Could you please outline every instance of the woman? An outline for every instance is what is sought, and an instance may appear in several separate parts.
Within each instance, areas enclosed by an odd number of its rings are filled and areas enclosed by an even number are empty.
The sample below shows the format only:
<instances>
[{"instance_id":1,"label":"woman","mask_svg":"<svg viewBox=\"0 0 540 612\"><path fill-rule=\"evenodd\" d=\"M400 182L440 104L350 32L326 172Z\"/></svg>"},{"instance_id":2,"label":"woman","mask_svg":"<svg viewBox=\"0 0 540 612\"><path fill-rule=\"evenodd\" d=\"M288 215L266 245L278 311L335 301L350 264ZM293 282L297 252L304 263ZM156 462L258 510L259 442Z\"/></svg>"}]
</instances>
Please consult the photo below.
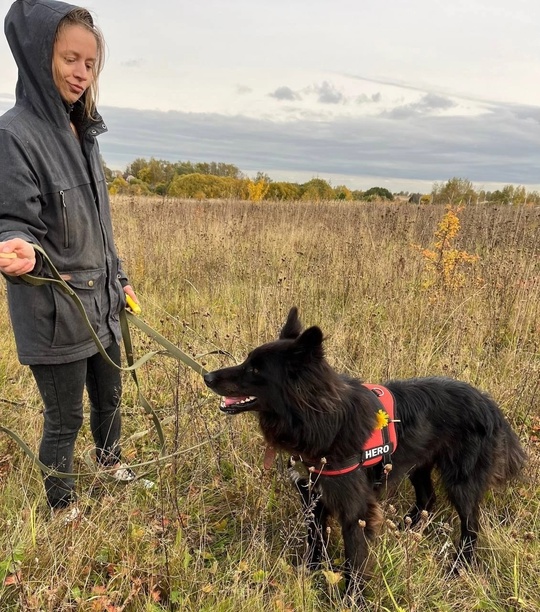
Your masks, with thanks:
<instances>
[{"instance_id":1,"label":"woman","mask_svg":"<svg viewBox=\"0 0 540 612\"><path fill-rule=\"evenodd\" d=\"M0 270L6 278L9 309L20 362L30 366L44 404L44 428L38 456L43 463L62 472L72 472L75 441L83 420L83 393L86 386L91 405L90 424L95 443L97 463L110 468L119 480L132 480L135 474L121 463L120 444L121 373L103 359L71 298L51 285L31 286L19 277L26 273L47 276L47 267L31 245L40 245L82 301L91 323L113 362L120 364L119 311L125 307L125 293L137 300L121 267L114 245L108 194L96 137L107 129L96 109L98 77L103 64L104 42L88 11L54 0L16 0L5 18L5 32L19 70L15 106L0 117ZM44 477L48 504L54 509L65 509L76 500L73 478Z\"/></svg>"}]
</instances>

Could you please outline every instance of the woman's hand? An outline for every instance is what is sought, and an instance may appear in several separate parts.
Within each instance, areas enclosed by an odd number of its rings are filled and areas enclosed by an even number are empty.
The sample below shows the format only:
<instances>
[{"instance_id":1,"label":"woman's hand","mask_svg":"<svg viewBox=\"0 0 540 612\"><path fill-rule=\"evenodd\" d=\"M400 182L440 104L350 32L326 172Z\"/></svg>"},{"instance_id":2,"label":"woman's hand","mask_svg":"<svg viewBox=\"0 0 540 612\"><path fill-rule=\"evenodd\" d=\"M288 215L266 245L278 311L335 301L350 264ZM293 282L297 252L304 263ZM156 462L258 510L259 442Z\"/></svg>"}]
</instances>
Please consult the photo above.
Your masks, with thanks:
<instances>
[{"instance_id":1,"label":"woman's hand","mask_svg":"<svg viewBox=\"0 0 540 612\"><path fill-rule=\"evenodd\" d=\"M15 238L0 243L0 272L12 276L19 276L31 272L34 268L36 264L36 258L35 251L32 244L20 238Z\"/></svg>"},{"instance_id":2,"label":"woman's hand","mask_svg":"<svg viewBox=\"0 0 540 612\"><path fill-rule=\"evenodd\" d=\"M136 314L140 314L141 311L138 299L131 285L127 285L123 288L127 297L131 298L131 300L128 300L128 307Z\"/></svg>"}]
</instances>

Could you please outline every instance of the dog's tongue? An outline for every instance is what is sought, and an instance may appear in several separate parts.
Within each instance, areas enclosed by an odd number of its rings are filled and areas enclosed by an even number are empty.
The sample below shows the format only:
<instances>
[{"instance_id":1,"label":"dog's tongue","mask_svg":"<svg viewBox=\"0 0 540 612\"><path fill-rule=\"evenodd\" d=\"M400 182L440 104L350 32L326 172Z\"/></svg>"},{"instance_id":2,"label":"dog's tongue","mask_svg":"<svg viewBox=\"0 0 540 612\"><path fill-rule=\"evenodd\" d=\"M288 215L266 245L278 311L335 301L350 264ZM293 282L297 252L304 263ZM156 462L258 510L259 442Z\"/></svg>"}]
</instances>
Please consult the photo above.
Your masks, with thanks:
<instances>
[{"instance_id":1,"label":"dog's tongue","mask_svg":"<svg viewBox=\"0 0 540 612\"><path fill-rule=\"evenodd\" d=\"M267 470L271 469L272 466L277 454L276 448L270 445L267 445L265 451L263 464L265 469Z\"/></svg>"},{"instance_id":2,"label":"dog's tongue","mask_svg":"<svg viewBox=\"0 0 540 612\"><path fill-rule=\"evenodd\" d=\"M223 399L223 403L225 407L232 405L238 404L247 399L247 396L241 396L239 397L224 397Z\"/></svg>"}]
</instances>

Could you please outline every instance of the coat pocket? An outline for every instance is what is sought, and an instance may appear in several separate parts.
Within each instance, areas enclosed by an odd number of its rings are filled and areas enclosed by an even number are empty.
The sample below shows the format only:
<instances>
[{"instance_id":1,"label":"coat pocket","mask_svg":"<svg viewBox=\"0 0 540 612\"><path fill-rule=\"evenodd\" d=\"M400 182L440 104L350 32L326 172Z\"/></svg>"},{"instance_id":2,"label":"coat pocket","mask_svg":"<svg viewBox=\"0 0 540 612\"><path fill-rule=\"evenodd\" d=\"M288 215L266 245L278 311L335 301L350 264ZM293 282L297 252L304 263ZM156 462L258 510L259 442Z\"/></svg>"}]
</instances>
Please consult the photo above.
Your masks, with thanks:
<instances>
[{"instance_id":1,"label":"coat pocket","mask_svg":"<svg viewBox=\"0 0 540 612\"><path fill-rule=\"evenodd\" d=\"M73 298L62 291L53 291L55 306L55 316L52 346L66 346L75 345L91 340L91 334L86 323ZM100 323L102 298L105 287L105 271L101 269L94 270L73 272L63 272L63 276L70 287L74 289L82 304L92 328L97 332Z\"/></svg>"}]
</instances>

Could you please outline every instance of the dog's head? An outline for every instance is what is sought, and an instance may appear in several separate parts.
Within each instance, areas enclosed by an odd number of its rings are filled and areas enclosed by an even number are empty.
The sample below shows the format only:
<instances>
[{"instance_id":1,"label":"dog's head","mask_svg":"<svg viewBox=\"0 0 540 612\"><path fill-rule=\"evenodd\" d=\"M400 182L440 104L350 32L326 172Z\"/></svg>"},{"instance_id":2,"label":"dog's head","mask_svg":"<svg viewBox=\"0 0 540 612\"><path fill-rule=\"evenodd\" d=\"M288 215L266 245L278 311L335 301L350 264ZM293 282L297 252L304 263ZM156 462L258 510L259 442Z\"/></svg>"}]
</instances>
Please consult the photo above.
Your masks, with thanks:
<instances>
[{"instance_id":1,"label":"dog's head","mask_svg":"<svg viewBox=\"0 0 540 612\"><path fill-rule=\"evenodd\" d=\"M309 368L309 366L324 359L322 331L317 327L310 327L303 332L297 308L292 307L277 340L258 347L250 352L244 362L236 366L224 368L207 373L204 377L206 385L216 393L222 396L220 409L229 414L235 414L246 411L271 412L279 411L281 406L288 403L286 396L290 389Z\"/></svg>"}]
</instances>

